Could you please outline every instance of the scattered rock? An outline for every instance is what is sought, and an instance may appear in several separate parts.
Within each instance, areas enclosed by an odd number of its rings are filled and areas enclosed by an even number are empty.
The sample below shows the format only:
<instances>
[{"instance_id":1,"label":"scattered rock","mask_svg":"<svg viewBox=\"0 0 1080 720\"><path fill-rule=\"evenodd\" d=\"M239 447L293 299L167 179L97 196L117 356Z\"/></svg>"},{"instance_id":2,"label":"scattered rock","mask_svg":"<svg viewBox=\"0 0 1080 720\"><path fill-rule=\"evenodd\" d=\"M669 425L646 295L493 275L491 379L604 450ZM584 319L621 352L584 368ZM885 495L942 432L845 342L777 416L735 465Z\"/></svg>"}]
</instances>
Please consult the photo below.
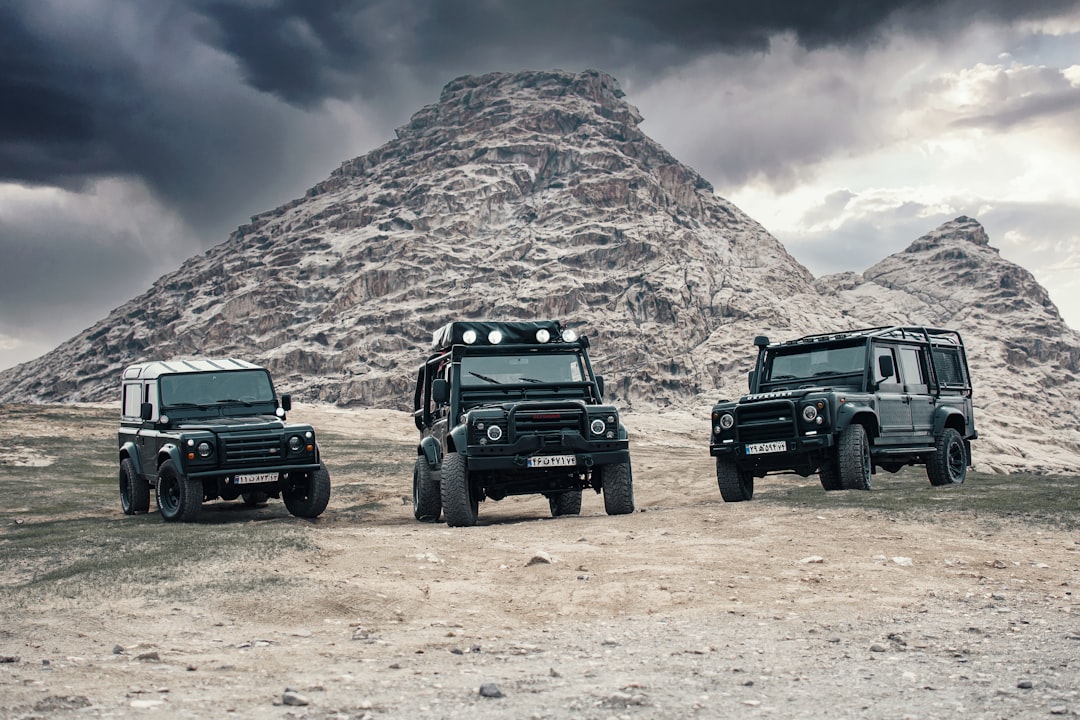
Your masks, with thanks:
<instances>
[{"instance_id":1,"label":"scattered rock","mask_svg":"<svg viewBox=\"0 0 1080 720\"><path fill-rule=\"evenodd\" d=\"M309 705L309 700L304 696L294 690L286 689L282 696L282 704L289 706L305 706Z\"/></svg>"},{"instance_id":2,"label":"scattered rock","mask_svg":"<svg viewBox=\"0 0 1080 720\"><path fill-rule=\"evenodd\" d=\"M479 696L487 698L502 698L506 697L497 684L493 683L483 683L479 689Z\"/></svg>"},{"instance_id":3,"label":"scattered rock","mask_svg":"<svg viewBox=\"0 0 1080 720\"><path fill-rule=\"evenodd\" d=\"M1017 688L1022 689L1032 689L1034 686L1032 680L1022 680L1017 683Z\"/></svg>"},{"instance_id":4,"label":"scattered rock","mask_svg":"<svg viewBox=\"0 0 1080 720\"><path fill-rule=\"evenodd\" d=\"M814 555L813 556L809 556L802 559L799 562L803 564L820 564L824 563L824 558L820 556Z\"/></svg>"},{"instance_id":5,"label":"scattered rock","mask_svg":"<svg viewBox=\"0 0 1080 720\"><path fill-rule=\"evenodd\" d=\"M541 550L535 553L526 564L526 566L531 566L543 564L552 564L553 560L549 554Z\"/></svg>"},{"instance_id":6,"label":"scattered rock","mask_svg":"<svg viewBox=\"0 0 1080 720\"><path fill-rule=\"evenodd\" d=\"M869 651L877 653L882 653L887 652L887 648L879 643L875 643L870 646Z\"/></svg>"},{"instance_id":7,"label":"scattered rock","mask_svg":"<svg viewBox=\"0 0 1080 720\"><path fill-rule=\"evenodd\" d=\"M21 656L15 655L2 655L0 658L0 663L19 663L21 660Z\"/></svg>"},{"instance_id":8,"label":"scattered rock","mask_svg":"<svg viewBox=\"0 0 1080 720\"><path fill-rule=\"evenodd\" d=\"M913 560L909 557L898 556L891 559L893 563L899 566L908 567L913 566Z\"/></svg>"},{"instance_id":9,"label":"scattered rock","mask_svg":"<svg viewBox=\"0 0 1080 720\"><path fill-rule=\"evenodd\" d=\"M135 657L136 660L146 662L160 662L160 654L156 651L150 651L141 653Z\"/></svg>"},{"instance_id":10,"label":"scattered rock","mask_svg":"<svg viewBox=\"0 0 1080 720\"><path fill-rule=\"evenodd\" d=\"M111 652L115 655L120 655L125 653L125 648L119 644L115 644Z\"/></svg>"}]
</instances>

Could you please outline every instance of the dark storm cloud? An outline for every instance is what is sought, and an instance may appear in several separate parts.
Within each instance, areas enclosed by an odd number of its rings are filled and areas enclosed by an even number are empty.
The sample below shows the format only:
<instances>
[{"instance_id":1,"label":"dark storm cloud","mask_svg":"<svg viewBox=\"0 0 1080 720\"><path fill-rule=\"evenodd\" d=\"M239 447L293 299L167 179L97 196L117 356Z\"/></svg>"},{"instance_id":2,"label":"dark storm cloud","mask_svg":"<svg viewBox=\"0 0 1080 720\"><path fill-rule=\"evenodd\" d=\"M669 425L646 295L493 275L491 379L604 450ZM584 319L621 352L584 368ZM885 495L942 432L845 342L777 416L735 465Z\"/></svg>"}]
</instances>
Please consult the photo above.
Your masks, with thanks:
<instances>
[{"instance_id":1,"label":"dark storm cloud","mask_svg":"<svg viewBox=\"0 0 1080 720\"><path fill-rule=\"evenodd\" d=\"M806 48L830 45L867 45L878 38L891 21L938 37L953 32L952 20L1009 20L1043 17L1075 5L1077 0L993 0L973 6L964 0L856 0L755 2L694 0L545 0L385 0L308 2L304 0L282 0L261 3L218 1L199 7L212 29L207 37L239 60L251 85L303 106L330 96L344 98L385 89L387 66L405 64L421 74L434 73L444 82L451 73L587 64L616 74L632 68L637 76L662 73L669 67L706 52L763 50L777 33L793 33ZM516 67L502 67L511 57L518 63Z\"/></svg>"},{"instance_id":2,"label":"dark storm cloud","mask_svg":"<svg viewBox=\"0 0 1080 720\"><path fill-rule=\"evenodd\" d=\"M536 67L595 67L642 82L705 52L762 49L774 33L791 32L806 46L866 43L897 18L927 23L969 3L944 4L933 0L834 0L815 4L796 0L770 3L630 0L487 0L322 0L175 0L149 3L91 0L77 4L39 0L13 0L0 5L0 88L6 109L0 116L0 180L73 187L89 178L124 174L143 178L164 200L205 228L213 227L240 202L245 176L274 177L279 170L267 148L286 142L299 118L289 116L297 108L317 110L327 98L358 100L387 132L411 110L417 93L430 99L455 74ZM999 0L981 5L974 13L1005 18L1032 17L1075 4L1075 0L1015 3ZM286 101L293 109L276 104L272 97ZM335 159L352 156L342 148Z\"/></svg>"}]
</instances>

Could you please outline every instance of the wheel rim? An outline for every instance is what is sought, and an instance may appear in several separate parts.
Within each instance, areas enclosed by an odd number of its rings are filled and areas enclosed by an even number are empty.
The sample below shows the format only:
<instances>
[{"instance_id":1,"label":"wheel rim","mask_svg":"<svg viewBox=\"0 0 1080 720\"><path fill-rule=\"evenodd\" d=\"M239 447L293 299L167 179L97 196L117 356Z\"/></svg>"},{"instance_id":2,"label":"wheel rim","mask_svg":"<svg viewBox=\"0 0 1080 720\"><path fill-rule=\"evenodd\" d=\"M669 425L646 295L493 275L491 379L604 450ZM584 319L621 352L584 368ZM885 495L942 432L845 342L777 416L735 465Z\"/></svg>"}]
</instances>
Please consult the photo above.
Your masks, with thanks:
<instances>
[{"instance_id":1,"label":"wheel rim","mask_svg":"<svg viewBox=\"0 0 1080 720\"><path fill-rule=\"evenodd\" d=\"M180 489L178 479L171 477L164 477L159 480L159 494L161 507L166 513L171 514L175 513L179 506L180 500Z\"/></svg>"},{"instance_id":2,"label":"wheel rim","mask_svg":"<svg viewBox=\"0 0 1080 720\"><path fill-rule=\"evenodd\" d=\"M121 471L120 480L120 491L122 508L124 512L130 511L132 505L131 494L131 487L128 479L123 471Z\"/></svg>"},{"instance_id":3,"label":"wheel rim","mask_svg":"<svg viewBox=\"0 0 1080 720\"><path fill-rule=\"evenodd\" d=\"M948 469L951 480L956 481L962 477L966 466L963 448L959 443L954 442L950 444L948 455Z\"/></svg>"}]
</instances>

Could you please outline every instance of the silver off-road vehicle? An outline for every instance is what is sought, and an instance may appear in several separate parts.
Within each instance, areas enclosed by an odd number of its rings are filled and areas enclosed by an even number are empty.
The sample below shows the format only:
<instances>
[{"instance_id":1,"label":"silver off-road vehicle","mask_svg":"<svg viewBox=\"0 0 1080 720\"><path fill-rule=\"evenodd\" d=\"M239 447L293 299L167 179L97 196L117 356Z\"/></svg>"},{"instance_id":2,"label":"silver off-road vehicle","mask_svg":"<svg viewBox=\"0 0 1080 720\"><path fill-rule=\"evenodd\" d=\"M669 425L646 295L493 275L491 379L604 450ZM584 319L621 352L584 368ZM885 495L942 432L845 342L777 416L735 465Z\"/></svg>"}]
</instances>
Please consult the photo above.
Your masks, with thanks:
<instances>
[{"instance_id":1,"label":"silver off-road vehicle","mask_svg":"<svg viewBox=\"0 0 1080 720\"><path fill-rule=\"evenodd\" d=\"M509 495L542 494L548 498L552 516L579 515L585 487L602 493L607 514L631 514L634 504L628 436L616 408L603 402L603 378L593 373L587 339L553 321L529 322L486 322L460 321L449 323L433 334L433 351L418 369L414 398L414 420L420 433L413 482L414 516L420 521L435 522L443 515L449 526L471 526L476 524L480 499L500 500Z\"/></svg>"},{"instance_id":2,"label":"silver off-road vehicle","mask_svg":"<svg viewBox=\"0 0 1080 720\"><path fill-rule=\"evenodd\" d=\"M119 481L121 504L124 514L146 513L150 505L150 488L154 488L160 515L167 521L194 521L204 500L241 498L252 507L280 496L292 515L308 518L320 516L328 504L331 490L329 473L321 461L313 427L305 424L285 424L286 412L292 408L290 395L277 396L268 370L238 359L150 361L130 366L123 371L119 441Z\"/></svg>"},{"instance_id":3,"label":"silver off-road vehicle","mask_svg":"<svg viewBox=\"0 0 1080 720\"><path fill-rule=\"evenodd\" d=\"M810 336L773 344L764 335L754 339L759 351L755 367L749 377L749 393L736 401L722 401L712 409L710 452L716 459L716 474L721 495L727 503L752 499L755 478L776 472L790 472L805 476L818 472L824 490L871 489L871 475L878 469L895 472L905 465L924 465L932 486L962 484L971 461L971 441L976 438L972 402L972 388L964 345L958 332L943 329L892 326Z\"/></svg>"}]
</instances>

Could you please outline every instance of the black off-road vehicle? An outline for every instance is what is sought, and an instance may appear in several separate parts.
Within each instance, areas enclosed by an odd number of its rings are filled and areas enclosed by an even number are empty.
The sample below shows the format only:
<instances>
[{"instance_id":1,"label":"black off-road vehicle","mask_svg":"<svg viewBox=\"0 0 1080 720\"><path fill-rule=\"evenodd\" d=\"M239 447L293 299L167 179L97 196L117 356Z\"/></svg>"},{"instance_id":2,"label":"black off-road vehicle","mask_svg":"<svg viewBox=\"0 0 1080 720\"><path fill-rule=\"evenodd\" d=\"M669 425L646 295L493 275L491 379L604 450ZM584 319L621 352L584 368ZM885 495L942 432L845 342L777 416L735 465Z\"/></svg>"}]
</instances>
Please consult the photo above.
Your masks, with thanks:
<instances>
[{"instance_id":1,"label":"black off-road vehicle","mask_svg":"<svg viewBox=\"0 0 1080 720\"><path fill-rule=\"evenodd\" d=\"M322 514L328 503L331 490L329 473L321 460L313 428L305 424L285 424L285 413L292 408L290 395L282 395L279 403L268 371L256 365L237 359L149 361L127 367L123 373L119 441L119 480L121 504L125 515L148 512L151 487L155 488L157 505L165 521L195 521L204 500L241 498L250 506L260 505L272 497L281 497L291 514L309 519Z\"/></svg>"},{"instance_id":2,"label":"black off-road vehicle","mask_svg":"<svg viewBox=\"0 0 1080 720\"><path fill-rule=\"evenodd\" d=\"M418 369L414 397L414 420L420 432L413 482L414 517L420 521L437 522L441 513L449 526L475 526L479 500L538 493L547 496L552 516L580 514L583 488L602 493L607 514L631 514L634 506L628 438L615 407L602 403L603 380L593 372L588 353L589 341L555 322L486 322L460 321L448 323L433 334L433 352Z\"/></svg>"},{"instance_id":3,"label":"black off-road vehicle","mask_svg":"<svg viewBox=\"0 0 1080 720\"><path fill-rule=\"evenodd\" d=\"M749 394L734 402L722 401L713 408L710 453L716 460L717 479L722 498L729 503L752 499L755 478L774 472L793 472L805 477L817 472L824 490L871 489L871 474L880 468L894 473L905 465L924 464L932 486L962 484L971 461L971 440L976 439L972 403L972 388L963 341L956 331L921 327L894 326L818 335L773 344L763 335L755 339L759 357L749 377Z\"/></svg>"}]
</instances>

